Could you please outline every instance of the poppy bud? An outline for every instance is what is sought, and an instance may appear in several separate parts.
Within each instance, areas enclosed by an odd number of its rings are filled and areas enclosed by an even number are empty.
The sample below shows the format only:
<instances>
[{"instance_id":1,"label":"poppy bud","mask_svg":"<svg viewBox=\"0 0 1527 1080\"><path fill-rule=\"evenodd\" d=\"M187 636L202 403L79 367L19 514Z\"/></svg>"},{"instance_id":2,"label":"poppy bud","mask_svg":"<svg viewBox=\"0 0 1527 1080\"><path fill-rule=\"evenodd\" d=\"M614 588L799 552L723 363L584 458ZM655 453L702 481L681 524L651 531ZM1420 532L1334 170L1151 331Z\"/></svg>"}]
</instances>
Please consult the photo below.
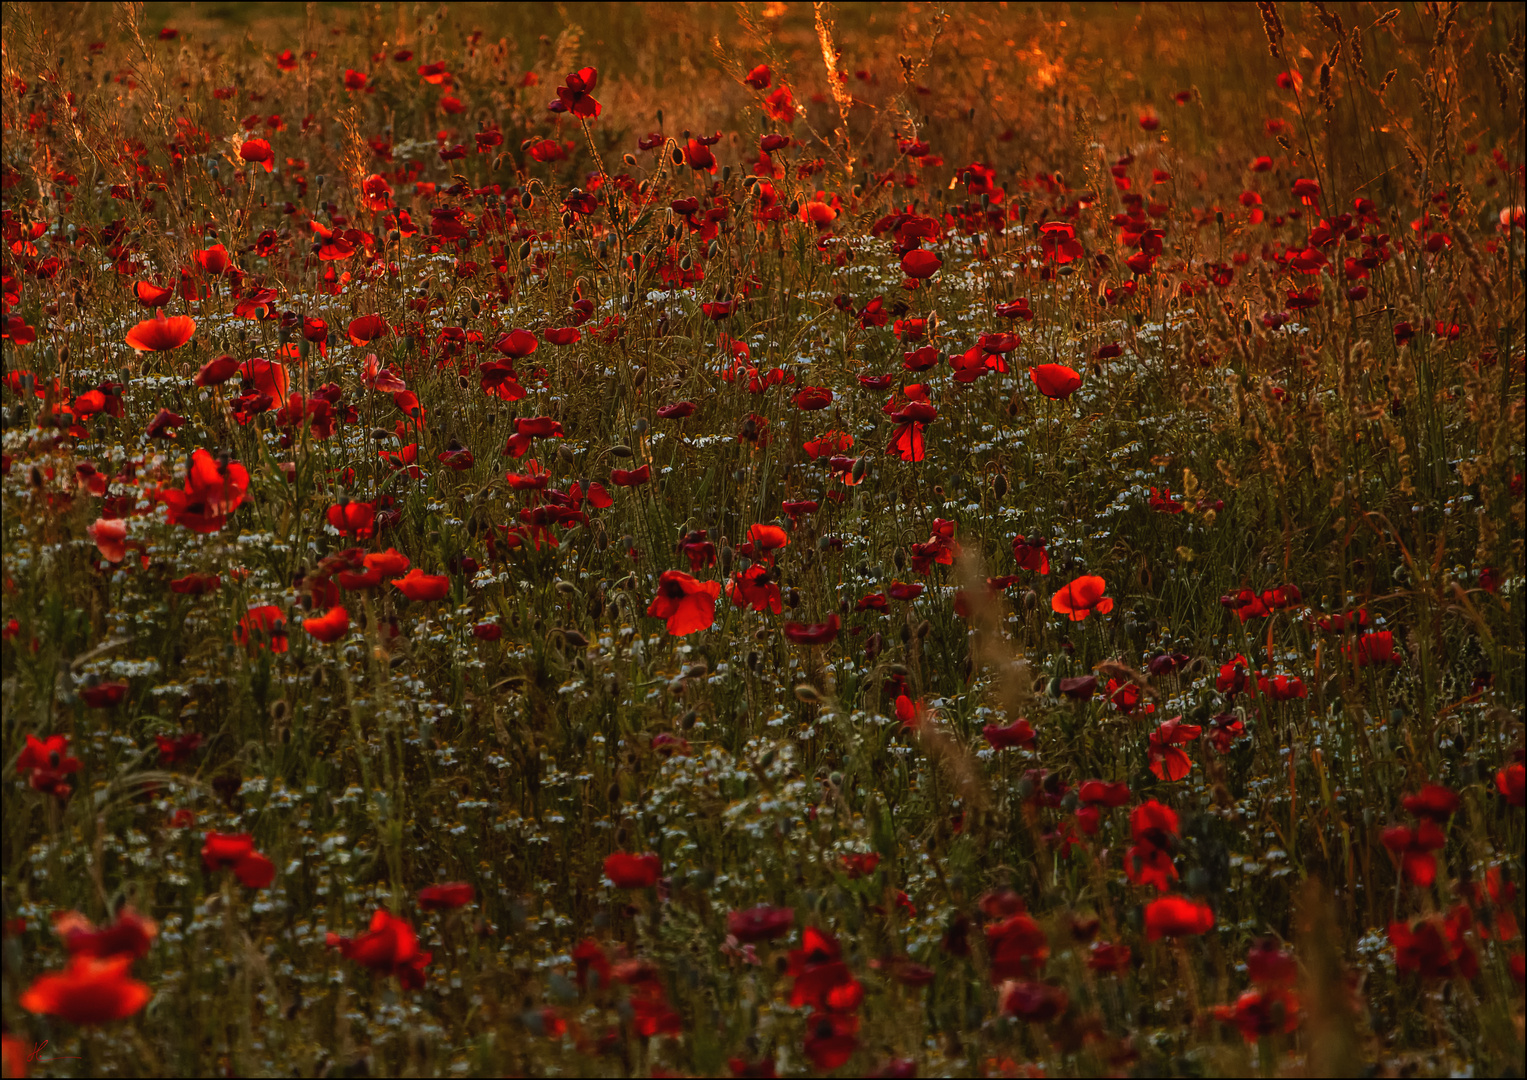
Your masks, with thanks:
<instances>
[{"instance_id":1,"label":"poppy bud","mask_svg":"<svg viewBox=\"0 0 1527 1080\"><path fill-rule=\"evenodd\" d=\"M695 725L697 717L696 710L690 708L681 718L679 723L682 730L691 730Z\"/></svg>"},{"instance_id":2,"label":"poppy bud","mask_svg":"<svg viewBox=\"0 0 1527 1080\"><path fill-rule=\"evenodd\" d=\"M878 656L883 649L884 643L883 636L877 631L871 635L865 642L863 649L865 657L872 661Z\"/></svg>"},{"instance_id":3,"label":"poppy bud","mask_svg":"<svg viewBox=\"0 0 1527 1080\"><path fill-rule=\"evenodd\" d=\"M904 551L898 547L893 554L893 561L898 571L905 569L906 563L906 556Z\"/></svg>"},{"instance_id":4,"label":"poppy bud","mask_svg":"<svg viewBox=\"0 0 1527 1080\"><path fill-rule=\"evenodd\" d=\"M638 417L632 426L638 435L644 435L648 430L650 425L646 417Z\"/></svg>"},{"instance_id":5,"label":"poppy bud","mask_svg":"<svg viewBox=\"0 0 1527 1080\"><path fill-rule=\"evenodd\" d=\"M530 257L531 251L531 242L527 240L521 244L518 250L518 256L521 261Z\"/></svg>"},{"instance_id":6,"label":"poppy bud","mask_svg":"<svg viewBox=\"0 0 1527 1080\"><path fill-rule=\"evenodd\" d=\"M799 200L793 200L789 207L789 215L791 218L795 218L799 216L800 208Z\"/></svg>"},{"instance_id":7,"label":"poppy bud","mask_svg":"<svg viewBox=\"0 0 1527 1080\"><path fill-rule=\"evenodd\" d=\"M718 243L716 240L712 240L707 247L706 256L707 260L715 259L718 249Z\"/></svg>"},{"instance_id":8,"label":"poppy bud","mask_svg":"<svg viewBox=\"0 0 1527 1080\"><path fill-rule=\"evenodd\" d=\"M867 457L862 456L856 459L851 470L851 475L856 484L862 481L864 475L867 470L868 461Z\"/></svg>"},{"instance_id":9,"label":"poppy bud","mask_svg":"<svg viewBox=\"0 0 1527 1080\"><path fill-rule=\"evenodd\" d=\"M1000 500L1004 498L1008 490L1008 483L1005 475L999 473L996 477L993 484L993 490L996 498Z\"/></svg>"},{"instance_id":10,"label":"poppy bud","mask_svg":"<svg viewBox=\"0 0 1527 1080\"><path fill-rule=\"evenodd\" d=\"M521 208L525 210L531 209L533 202L533 198L530 192L526 191L521 194L519 201Z\"/></svg>"},{"instance_id":11,"label":"poppy bud","mask_svg":"<svg viewBox=\"0 0 1527 1080\"><path fill-rule=\"evenodd\" d=\"M637 160L634 155L628 152L623 157L624 163L629 167L635 167L637 163Z\"/></svg>"},{"instance_id":12,"label":"poppy bud","mask_svg":"<svg viewBox=\"0 0 1527 1080\"><path fill-rule=\"evenodd\" d=\"M470 298L470 306L473 316L480 316L482 308L479 299L474 296Z\"/></svg>"},{"instance_id":13,"label":"poppy bud","mask_svg":"<svg viewBox=\"0 0 1527 1080\"><path fill-rule=\"evenodd\" d=\"M617 444L610 447L609 452L611 456L624 459L633 457L633 452L630 447L621 444Z\"/></svg>"},{"instance_id":14,"label":"poppy bud","mask_svg":"<svg viewBox=\"0 0 1527 1080\"><path fill-rule=\"evenodd\" d=\"M675 166L681 166L683 163L683 154L681 150L675 147L672 152L671 158Z\"/></svg>"},{"instance_id":15,"label":"poppy bud","mask_svg":"<svg viewBox=\"0 0 1527 1080\"><path fill-rule=\"evenodd\" d=\"M759 672L762 666L761 655L755 650L750 650L746 658L747 665L755 674Z\"/></svg>"},{"instance_id":16,"label":"poppy bud","mask_svg":"<svg viewBox=\"0 0 1527 1080\"><path fill-rule=\"evenodd\" d=\"M596 534L595 541L596 547L602 552L607 550L609 543L608 535L602 531Z\"/></svg>"},{"instance_id":17,"label":"poppy bud","mask_svg":"<svg viewBox=\"0 0 1527 1080\"><path fill-rule=\"evenodd\" d=\"M719 557L721 571L723 575L729 574L735 555L734 551L730 546L724 545L720 548Z\"/></svg>"},{"instance_id":18,"label":"poppy bud","mask_svg":"<svg viewBox=\"0 0 1527 1080\"><path fill-rule=\"evenodd\" d=\"M680 261L680 269L686 272L692 268L693 260L689 254L685 254Z\"/></svg>"},{"instance_id":19,"label":"poppy bud","mask_svg":"<svg viewBox=\"0 0 1527 1080\"><path fill-rule=\"evenodd\" d=\"M926 638L931 631L931 622L925 618L916 628L915 634L919 640Z\"/></svg>"},{"instance_id":20,"label":"poppy bud","mask_svg":"<svg viewBox=\"0 0 1527 1080\"><path fill-rule=\"evenodd\" d=\"M796 697L803 702L810 704L820 703L822 699L816 688L806 682L798 685L793 689Z\"/></svg>"},{"instance_id":21,"label":"poppy bud","mask_svg":"<svg viewBox=\"0 0 1527 1080\"><path fill-rule=\"evenodd\" d=\"M732 171L730 164L722 167L722 179L724 183L729 181Z\"/></svg>"},{"instance_id":22,"label":"poppy bud","mask_svg":"<svg viewBox=\"0 0 1527 1080\"><path fill-rule=\"evenodd\" d=\"M395 245L399 243L401 239L401 235L399 230L394 229L389 231L387 238L388 245Z\"/></svg>"},{"instance_id":23,"label":"poppy bud","mask_svg":"<svg viewBox=\"0 0 1527 1080\"><path fill-rule=\"evenodd\" d=\"M642 253L638 251L633 253L631 257L633 268L639 271L642 265L643 257ZM634 294L635 285L633 281L632 286L632 290Z\"/></svg>"},{"instance_id":24,"label":"poppy bud","mask_svg":"<svg viewBox=\"0 0 1527 1080\"><path fill-rule=\"evenodd\" d=\"M912 632L911 627L907 625L903 625L900 629L899 634L899 638L904 644L909 643L912 637Z\"/></svg>"}]
</instances>

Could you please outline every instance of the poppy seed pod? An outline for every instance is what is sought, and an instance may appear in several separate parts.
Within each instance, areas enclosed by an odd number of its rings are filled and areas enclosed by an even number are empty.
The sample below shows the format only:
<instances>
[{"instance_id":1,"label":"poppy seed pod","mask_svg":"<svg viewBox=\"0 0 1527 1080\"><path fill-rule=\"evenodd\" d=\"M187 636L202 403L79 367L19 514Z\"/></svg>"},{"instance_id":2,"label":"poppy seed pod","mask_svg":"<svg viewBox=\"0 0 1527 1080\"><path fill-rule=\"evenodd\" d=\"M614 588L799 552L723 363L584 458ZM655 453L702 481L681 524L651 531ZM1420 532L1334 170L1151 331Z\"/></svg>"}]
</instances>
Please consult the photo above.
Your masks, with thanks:
<instances>
[{"instance_id":1,"label":"poppy seed pod","mask_svg":"<svg viewBox=\"0 0 1527 1080\"><path fill-rule=\"evenodd\" d=\"M815 687L806 683L801 683L794 688L795 697L804 703L813 704L819 703L822 699L820 694Z\"/></svg>"},{"instance_id":2,"label":"poppy seed pod","mask_svg":"<svg viewBox=\"0 0 1527 1080\"><path fill-rule=\"evenodd\" d=\"M906 555L903 549L897 547L893 554L893 562L898 571L905 569L906 563Z\"/></svg>"},{"instance_id":3,"label":"poppy seed pod","mask_svg":"<svg viewBox=\"0 0 1527 1080\"><path fill-rule=\"evenodd\" d=\"M608 449L611 456L623 459L627 459L633 457L633 452L630 447L620 444L615 444Z\"/></svg>"},{"instance_id":4,"label":"poppy seed pod","mask_svg":"<svg viewBox=\"0 0 1527 1080\"><path fill-rule=\"evenodd\" d=\"M676 167L682 165L684 159L682 151L675 146L671 154L671 160Z\"/></svg>"},{"instance_id":5,"label":"poppy seed pod","mask_svg":"<svg viewBox=\"0 0 1527 1080\"><path fill-rule=\"evenodd\" d=\"M998 473L993 484L993 492L998 500L1005 498L1008 491L1008 483L1005 475Z\"/></svg>"},{"instance_id":6,"label":"poppy seed pod","mask_svg":"<svg viewBox=\"0 0 1527 1080\"><path fill-rule=\"evenodd\" d=\"M926 638L931 631L931 621L925 619L920 622L916 628L915 633L919 640Z\"/></svg>"},{"instance_id":7,"label":"poppy seed pod","mask_svg":"<svg viewBox=\"0 0 1527 1080\"><path fill-rule=\"evenodd\" d=\"M533 205L533 198L530 192L526 191L521 194L519 201L521 208L528 211Z\"/></svg>"}]
</instances>

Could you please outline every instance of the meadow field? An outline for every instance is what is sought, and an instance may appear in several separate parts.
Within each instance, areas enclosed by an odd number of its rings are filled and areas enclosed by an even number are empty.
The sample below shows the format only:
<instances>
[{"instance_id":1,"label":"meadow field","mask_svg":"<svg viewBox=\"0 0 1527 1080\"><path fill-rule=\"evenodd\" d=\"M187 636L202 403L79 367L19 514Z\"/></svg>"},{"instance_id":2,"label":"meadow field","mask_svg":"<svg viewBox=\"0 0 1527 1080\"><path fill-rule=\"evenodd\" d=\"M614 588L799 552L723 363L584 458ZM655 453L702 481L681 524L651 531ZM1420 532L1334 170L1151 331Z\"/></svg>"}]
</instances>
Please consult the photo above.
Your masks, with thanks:
<instances>
[{"instance_id":1,"label":"meadow field","mask_svg":"<svg viewBox=\"0 0 1527 1080\"><path fill-rule=\"evenodd\" d=\"M1527 447L1523 7L1510 4L770 4L3 4L0 69L3 265L0 679L3 749L1 1010L4 1076L1522 1076L1524 1056L1524 451Z\"/></svg>"}]
</instances>

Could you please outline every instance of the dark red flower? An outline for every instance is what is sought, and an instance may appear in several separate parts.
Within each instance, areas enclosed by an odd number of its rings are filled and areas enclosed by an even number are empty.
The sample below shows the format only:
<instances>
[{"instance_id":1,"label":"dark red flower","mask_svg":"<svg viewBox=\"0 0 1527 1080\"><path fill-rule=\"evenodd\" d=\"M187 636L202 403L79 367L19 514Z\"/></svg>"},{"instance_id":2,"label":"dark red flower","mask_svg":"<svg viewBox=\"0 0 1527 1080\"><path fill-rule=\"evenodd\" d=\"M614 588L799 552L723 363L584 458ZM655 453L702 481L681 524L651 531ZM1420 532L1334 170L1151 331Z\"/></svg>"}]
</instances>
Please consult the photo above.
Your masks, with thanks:
<instances>
[{"instance_id":1,"label":"dark red flower","mask_svg":"<svg viewBox=\"0 0 1527 1080\"><path fill-rule=\"evenodd\" d=\"M426 910L447 910L459 908L472 903L475 898L475 891L469 883L454 882L423 887L419 893L419 905Z\"/></svg>"},{"instance_id":2,"label":"dark red flower","mask_svg":"<svg viewBox=\"0 0 1527 1080\"><path fill-rule=\"evenodd\" d=\"M770 940L785 935L794 924L794 908L777 908L765 905L754 908L730 913L728 917L728 932L740 942L747 943Z\"/></svg>"},{"instance_id":3,"label":"dark red flower","mask_svg":"<svg viewBox=\"0 0 1527 1080\"><path fill-rule=\"evenodd\" d=\"M841 623L838 615L835 611L825 623L805 624L791 621L784 624L783 629L785 636L791 641L797 644L814 645L829 644L837 638Z\"/></svg>"},{"instance_id":4,"label":"dark red flower","mask_svg":"<svg viewBox=\"0 0 1527 1080\"><path fill-rule=\"evenodd\" d=\"M378 909L373 916L367 932L352 939L329 931L326 938L326 947L338 949L343 956L381 974L397 975L404 989L419 989L425 984L425 968L432 957L432 953L420 951L417 935L408 921L390 914L384 909Z\"/></svg>"},{"instance_id":5,"label":"dark red flower","mask_svg":"<svg viewBox=\"0 0 1527 1080\"><path fill-rule=\"evenodd\" d=\"M617 888L627 889L648 888L655 886L661 873L661 859L656 853L650 852L639 855L618 851L605 858L603 867L606 878Z\"/></svg>"},{"instance_id":6,"label":"dark red flower","mask_svg":"<svg viewBox=\"0 0 1527 1080\"><path fill-rule=\"evenodd\" d=\"M1194 936L1207 932L1214 924L1214 914L1208 904L1179 896L1168 896L1150 902L1145 908L1145 922L1147 938L1154 941L1164 937Z\"/></svg>"}]
</instances>

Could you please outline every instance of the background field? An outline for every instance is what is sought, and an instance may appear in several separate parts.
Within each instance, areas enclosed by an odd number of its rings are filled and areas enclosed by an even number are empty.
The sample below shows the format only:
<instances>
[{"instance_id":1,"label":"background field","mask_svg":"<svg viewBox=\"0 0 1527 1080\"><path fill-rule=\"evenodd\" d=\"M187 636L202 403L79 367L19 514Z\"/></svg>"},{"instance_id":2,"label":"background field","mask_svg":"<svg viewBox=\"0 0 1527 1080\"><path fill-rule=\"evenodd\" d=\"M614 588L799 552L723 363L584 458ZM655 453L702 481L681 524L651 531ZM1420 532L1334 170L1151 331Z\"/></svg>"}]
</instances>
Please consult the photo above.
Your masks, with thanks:
<instances>
[{"instance_id":1,"label":"background field","mask_svg":"<svg viewBox=\"0 0 1527 1080\"><path fill-rule=\"evenodd\" d=\"M1523 11L1512 5L3 5L3 740L3 1004L6 1075L1097 1075L1520 1075L1522 1058L1524 327Z\"/></svg>"}]
</instances>

